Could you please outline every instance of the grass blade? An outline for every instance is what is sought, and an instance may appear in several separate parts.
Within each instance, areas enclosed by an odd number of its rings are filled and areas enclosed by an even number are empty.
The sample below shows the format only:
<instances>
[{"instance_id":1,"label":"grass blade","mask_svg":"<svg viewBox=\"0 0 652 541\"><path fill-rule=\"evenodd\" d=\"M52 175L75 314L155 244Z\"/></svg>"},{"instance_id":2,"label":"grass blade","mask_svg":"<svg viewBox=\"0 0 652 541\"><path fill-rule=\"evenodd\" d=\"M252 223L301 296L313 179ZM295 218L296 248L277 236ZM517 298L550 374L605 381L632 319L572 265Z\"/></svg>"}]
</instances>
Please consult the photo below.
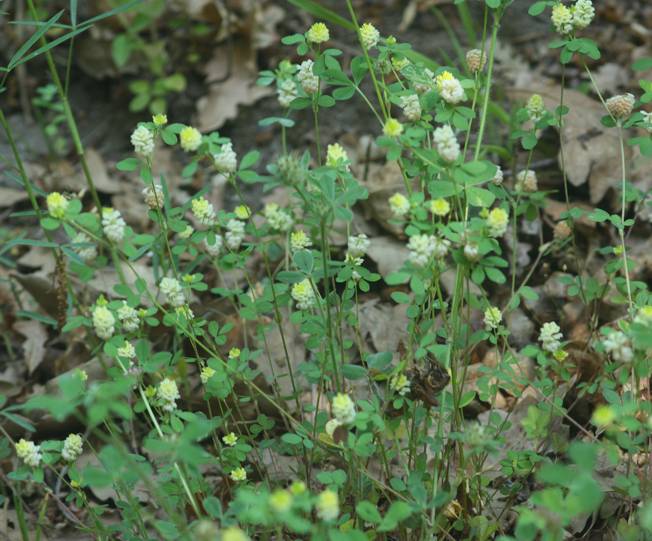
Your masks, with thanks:
<instances>
[{"instance_id":1,"label":"grass blade","mask_svg":"<svg viewBox=\"0 0 652 541\"><path fill-rule=\"evenodd\" d=\"M12 57L7 65L7 69L10 70L17 66L20 60L27 52L54 24L63 14L63 10L56 14L39 28L16 52Z\"/></svg>"},{"instance_id":2,"label":"grass blade","mask_svg":"<svg viewBox=\"0 0 652 541\"><path fill-rule=\"evenodd\" d=\"M287 0L292 4L301 9L311 14L317 18L324 20L343 27L349 30L353 30L355 28L352 22L342 17L331 10L320 5L316 2L312 0Z\"/></svg>"}]
</instances>

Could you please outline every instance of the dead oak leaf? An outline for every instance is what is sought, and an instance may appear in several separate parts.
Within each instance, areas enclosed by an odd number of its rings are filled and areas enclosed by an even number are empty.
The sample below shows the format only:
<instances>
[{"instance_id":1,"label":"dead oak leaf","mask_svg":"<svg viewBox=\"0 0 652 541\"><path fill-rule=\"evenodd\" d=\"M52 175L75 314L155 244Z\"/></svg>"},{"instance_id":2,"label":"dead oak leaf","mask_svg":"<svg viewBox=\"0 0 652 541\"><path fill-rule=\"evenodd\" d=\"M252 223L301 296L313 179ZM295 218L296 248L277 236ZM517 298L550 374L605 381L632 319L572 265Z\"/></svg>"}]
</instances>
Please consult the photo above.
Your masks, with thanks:
<instances>
[{"instance_id":1,"label":"dead oak leaf","mask_svg":"<svg viewBox=\"0 0 652 541\"><path fill-rule=\"evenodd\" d=\"M565 167L568 180L573 186L579 186L589 181L590 202L595 205L602 199L610 188L617 188L621 181L619 138L616 131L603 126L600 120L606 113L601 103L575 90L568 89L564 90L564 105L570 109L564 120L564 125L562 133ZM560 88L552 85L542 85L538 93L542 96L547 110L554 111L560 102ZM508 91L510 98L525 103L532 94L531 90L522 88ZM561 152L559 158L561 167Z\"/></svg>"},{"instance_id":2,"label":"dead oak leaf","mask_svg":"<svg viewBox=\"0 0 652 541\"><path fill-rule=\"evenodd\" d=\"M15 323L14 328L16 330L26 338L23 344L24 360L30 374L33 373L43 360L45 355L45 343L49 337L43 324L34 320L22 320Z\"/></svg>"},{"instance_id":3,"label":"dead oak leaf","mask_svg":"<svg viewBox=\"0 0 652 541\"><path fill-rule=\"evenodd\" d=\"M198 128L202 131L208 131L218 129L227 121L236 117L239 105L249 105L270 94L272 90L267 87L256 86L257 70L254 58L253 49L247 44L240 42L236 42L231 50L226 46L220 47L205 67L205 71L210 88L209 94L199 99L197 104L198 120Z\"/></svg>"}]
</instances>

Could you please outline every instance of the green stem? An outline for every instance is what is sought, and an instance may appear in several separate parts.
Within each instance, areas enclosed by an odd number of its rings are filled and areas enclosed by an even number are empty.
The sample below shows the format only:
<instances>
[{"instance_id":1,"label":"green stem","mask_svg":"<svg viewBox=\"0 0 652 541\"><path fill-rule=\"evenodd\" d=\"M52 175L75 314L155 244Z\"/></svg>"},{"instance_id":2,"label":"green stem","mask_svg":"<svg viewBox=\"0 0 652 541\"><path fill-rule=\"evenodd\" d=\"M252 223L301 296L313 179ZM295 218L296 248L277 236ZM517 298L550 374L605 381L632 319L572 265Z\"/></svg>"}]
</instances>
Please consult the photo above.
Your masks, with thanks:
<instances>
[{"instance_id":1,"label":"green stem","mask_svg":"<svg viewBox=\"0 0 652 541\"><path fill-rule=\"evenodd\" d=\"M486 123L488 109L490 101L492 80L495 54L495 48L497 40L497 36L500 25L499 15L495 12L492 29L488 62L486 87L485 90L481 115L479 128L474 157L474 160L478 160L481 150Z\"/></svg>"}]
</instances>

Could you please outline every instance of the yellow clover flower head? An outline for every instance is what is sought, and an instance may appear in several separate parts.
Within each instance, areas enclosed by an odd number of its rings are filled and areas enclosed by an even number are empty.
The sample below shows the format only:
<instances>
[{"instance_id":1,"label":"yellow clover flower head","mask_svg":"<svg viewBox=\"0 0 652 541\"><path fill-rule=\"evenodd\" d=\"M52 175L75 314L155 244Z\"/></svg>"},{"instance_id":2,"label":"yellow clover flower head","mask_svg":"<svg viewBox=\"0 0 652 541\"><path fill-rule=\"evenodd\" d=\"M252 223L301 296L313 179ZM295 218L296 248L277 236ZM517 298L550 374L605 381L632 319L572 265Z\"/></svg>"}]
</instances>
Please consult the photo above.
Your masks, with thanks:
<instances>
[{"instance_id":1,"label":"yellow clover flower head","mask_svg":"<svg viewBox=\"0 0 652 541\"><path fill-rule=\"evenodd\" d=\"M337 168L344 165L347 170L349 169L348 163L350 161L346 152L342 146L338 142L333 144L329 144L327 150L326 165L330 167Z\"/></svg>"},{"instance_id":2,"label":"yellow clover flower head","mask_svg":"<svg viewBox=\"0 0 652 541\"><path fill-rule=\"evenodd\" d=\"M559 3L553 6L551 18L552 23L558 33L562 35L570 34L573 30L573 14L570 8L561 3Z\"/></svg>"},{"instance_id":3,"label":"yellow clover flower head","mask_svg":"<svg viewBox=\"0 0 652 541\"><path fill-rule=\"evenodd\" d=\"M205 384L209 381L208 380L214 376L216 372L213 368L207 366L203 368L202 369L200 373L200 378L202 383Z\"/></svg>"},{"instance_id":4,"label":"yellow clover flower head","mask_svg":"<svg viewBox=\"0 0 652 541\"><path fill-rule=\"evenodd\" d=\"M389 118L385 123L383 130L384 134L389 137L396 137L400 136L403 132L403 126L398 120L393 118Z\"/></svg>"},{"instance_id":5,"label":"yellow clover flower head","mask_svg":"<svg viewBox=\"0 0 652 541\"><path fill-rule=\"evenodd\" d=\"M167 115L162 113L158 113L158 114L153 115L152 120L156 127L161 127L167 124L168 120Z\"/></svg>"},{"instance_id":6,"label":"yellow clover flower head","mask_svg":"<svg viewBox=\"0 0 652 541\"><path fill-rule=\"evenodd\" d=\"M450 81L455 80L454 76L451 72L447 71L443 71L438 75L436 76L435 81L436 86L439 92L443 91L443 86L445 81Z\"/></svg>"},{"instance_id":7,"label":"yellow clover flower head","mask_svg":"<svg viewBox=\"0 0 652 541\"><path fill-rule=\"evenodd\" d=\"M617 416L612 406L606 405L599 405L595 410L592 417L592 421L596 426L603 427L607 426L611 424L615 421Z\"/></svg>"},{"instance_id":8,"label":"yellow clover flower head","mask_svg":"<svg viewBox=\"0 0 652 541\"><path fill-rule=\"evenodd\" d=\"M294 495L298 495L304 493L306 490L306 485L303 481L297 480L291 484L289 488L290 492Z\"/></svg>"},{"instance_id":9,"label":"yellow clover flower head","mask_svg":"<svg viewBox=\"0 0 652 541\"><path fill-rule=\"evenodd\" d=\"M372 24L367 22L363 24L360 28L360 41L363 47L367 50L371 49L376 46L379 40L380 36L379 32Z\"/></svg>"},{"instance_id":10,"label":"yellow clover flower head","mask_svg":"<svg viewBox=\"0 0 652 541\"><path fill-rule=\"evenodd\" d=\"M292 506L293 500L292 494L287 490L281 489L277 489L270 495L269 500L269 505L275 512L280 513L284 513L290 510Z\"/></svg>"},{"instance_id":11,"label":"yellow clover flower head","mask_svg":"<svg viewBox=\"0 0 652 541\"><path fill-rule=\"evenodd\" d=\"M249 218L251 215L251 209L246 205L240 205L236 207L235 206L234 212L237 218L241 220L245 220Z\"/></svg>"},{"instance_id":12,"label":"yellow clover flower head","mask_svg":"<svg viewBox=\"0 0 652 541\"><path fill-rule=\"evenodd\" d=\"M397 192L388 199L389 206L393 214L397 217L402 217L409 213L410 209L410 203L408 199L401 193Z\"/></svg>"},{"instance_id":13,"label":"yellow clover flower head","mask_svg":"<svg viewBox=\"0 0 652 541\"><path fill-rule=\"evenodd\" d=\"M330 36L328 27L322 22L317 22L312 25L308 31L306 35L307 40L312 43L316 44L320 44L325 42L329 40Z\"/></svg>"},{"instance_id":14,"label":"yellow clover flower head","mask_svg":"<svg viewBox=\"0 0 652 541\"><path fill-rule=\"evenodd\" d=\"M60 219L64 217L69 204L69 203L65 196L58 192L52 192L47 196L46 201L47 206L49 214L54 218Z\"/></svg>"},{"instance_id":15,"label":"yellow clover flower head","mask_svg":"<svg viewBox=\"0 0 652 541\"><path fill-rule=\"evenodd\" d=\"M233 526L222 530L220 541L250 541L249 537L244 531L237 527Z\"/></svg>"},{"instance_id":16,"label":"yellow clover flower head","mask_svg":"<svg viewBox=\"0 0 652 541\"><path fill-rule=\"evenodd\" d=\"M318 497L316 507L318 516L323 520L329 522L335 520L339 514L339 498L336 492L327 489L320 493Z\"/></svg>"},{"instance_id":17,"label":"yellow clover flower head","mask_svg":"<svg viewBox=\"0 0 652 541\"><path fill-rule=\"evenodd\" d=\"M241 354L241 350L239 348L235 347L233 348L231 348L228 354L229 359L234 359L238 358Z\"/></svg>"},{"instance_id":18,"label":"yellow clover flower head","mask_svg":"<svg viewBox=\"0 0 652 541\"><path fill-rule=\"evenodd\" d=\"M442 198L439 198L432 201L431 200L430 209L434 215L442 217L447 215L450 211L450 205L447 200Z\"/></svg>"},{"instance_id":19,"label":"yellow clover flower head","mask_svg":"<svg viewBox=\"0 0 652 541\"><path fill-rule=\"evenodd\" d=\"M245 481L247 478L247 473L244 467L240 467L235 469L230 472L230 476L233 481L240 482Z\"/></svg>"},{"instance_id":20,"label":"yellow clover flower head","mask_svg":"<svg viewBox=\"0 0 652 541\"><path fill-rule=\"evenodd\" d=\"M184 151L188 152L192 152L196 150L201 144L202 140L202 136L200 132L196 128L189 126L185 126L181 131L179 135L180 139L180 145Z\"/></svg>"},{"instance_id":21,"label":"yellow clover flower head","mask_svg":"<svg viewBox=\"0 0 652 541\"><path fill-rule=\"evenodd\" d=\"M231 447L235 446L238 440L237 436L234 432L230 432L230 433L224 436L223 436L222 440L227 446Z\"/></svg>"}]
</instances>

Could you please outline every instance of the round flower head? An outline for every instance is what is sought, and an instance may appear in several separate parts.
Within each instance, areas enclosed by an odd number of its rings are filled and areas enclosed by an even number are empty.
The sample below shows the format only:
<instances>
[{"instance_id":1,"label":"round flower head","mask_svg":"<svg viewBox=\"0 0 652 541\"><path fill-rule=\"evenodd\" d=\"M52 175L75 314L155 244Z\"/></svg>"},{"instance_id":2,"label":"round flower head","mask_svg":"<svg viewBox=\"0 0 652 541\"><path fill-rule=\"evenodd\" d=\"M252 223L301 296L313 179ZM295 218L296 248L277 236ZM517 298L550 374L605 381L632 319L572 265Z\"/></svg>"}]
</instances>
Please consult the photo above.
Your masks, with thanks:
<instances>
[{"instance_id":1,"label":"round flower head","mask_svg":"<svg viewBox=\"0 0 652 541\"><path fill-rule=\"evenodd\" d=\"M309 95L315 94L319 89L319 78L315 75L313 70L314 62L308 59L301 63L297 72L297 78L303 90Z\"/></svg>"},{"instance_id":2,"label":"round flower head","mask_svg":"<svg viewBox=\"0 0 652 541\"><path fill-rule=\"evenodd\" d=\"M315 294L309 279L305 279L300 282L294 284L291 289L291 296L296 301L298 309L303 310L309 309L311 307L315 304Z\"/></svg>"},{"instance_id":3,"label":"round flower head","mask_svg":"<svg viewBox=\"0 0 652 541\"><path fill-rule=\"evenodd\" d=\"M200 372L200 379L203 384L206 384L215 374L216 373L214 369L210 367L206 366L207 367L202 368Z\"/></svg>"},{"instance_id":4,"label":"round flower head","mask_svg":"<svg viewBox=\"0 0 652 541\"><path fill-rule=\"evenodd\" d=\"M571 9L573 18L573 26L577 29L581 30L589 26L595 15L595 10L591 0L578 0Z\"/></svg>"},{"instance_id":5,"label":"round flower head","mask_svg":"<svg viewBox=\"0 0 652 541\"><path fill-rule=\"evenodd\" d=\"M47 206L49 214L54 218L61 219L64 217L69 204L67 198L58 192L52 192L47 196L46 201Z\"/></svg>"},{"instance_id":6,"label":"round flower head","mask_svg":"<svg viewBox=\"0 0 652 541\"><path fill-rule=\"evenodd\" d=\"M545 111L545 105L542 97L538 94L533 94L529 99L526 106L527 113L532 121L536 122L542 118Z\"/></svg>"},{"instance_id":7,"label":"round flower head","mask_svg":"<svg viewBox=\"0 0 652 541\"><path fill-rule=\"evenodd\" d=\"M563 240L567 238L571 235L572 231L571 227L568 224L567 220L563 220L556 223L553 230L553 235L554 239L559 241Z\"/></svg>"},{"instance_id":8,"label":"round flower head","mask_svg":"<svg viewBox=\"0 0 652 541\"><path fill-rule=\"evenodd\" d=\"M473 242L467 242L464 247L464 255L469 262L474 262L478 260L480 256L479 249L478 245Z\"/></svg>"},{"instance_id":9,"label":"round flower head","mask_svg":"<svg viewBox=\"0 0 652 541\"><path fill-rule=\"evenodd\" d=\"M446 239L438 237L434 237L436 238L432 244L432 252L434 257L438 259L443 259L448 253L450 246L450 242Z\"/></svg>"},{"instance_id":10,"label":"round flower head","mask_svg":"<svg viewBox=\"0 0 652 541\"><path fill-rule=\"evenodd\" d=\"M410 202L402 193L396 193L390 197L388 201L391 211L395 217L403 217L409 213L410 209Z\"/></svg>"},{"instance_id":11,"label":"round flower head","mask_svg":"<svg viewBox=\"0 0 652 541\"><path fill-rule=\"evenodd\" d=\"M643 126L649 133L652 133L652 112L642 111L641 111Z\"/></svg>"},{"instance_id":12,"label":"round flower head","mask_svg":"<svg viewBox=\"0 0 652 541\"><path fill-rule=\"evenodd\" d=\"M126 224L119 211L114 209L106 208L102 210L102 225L104 233L109 240L116 243L122 241L125 232Z\"/></svg>"},{"instance_id":13,"label":"round flower head","mask_svg":"<svg viewBox=\"0 0 652 541\"><path fill-rule=\"evenodd\" d=\"M355 405L353 401L348 394L338 392L332 400L331 406L333 415L341 424L348 424L354 421L356 416Z\"/></svg>"},{"instance_id":14,"label":"round flower head","mask_svg":"<svg viewBox=\"0 0 652 541\"><path fill-rule=\"evenodd\" d=\"M201 144L202 140L202 136L200 132L195 128L190 126L186 126L180 131L179 135L180 141L180 145L183 150L187 152L193 152L197 150Z\"/></svg>"},{"instance_id":15,"label":"round flower head","mask_svg":"<svg viewBox=\"0 0 652 541\"><path fill-rule=\"evenodd\" d=\"M193 199L191 202L192 213L200 224L208 226L214 225L216 217L213 205L208 200L203 197Z\"/></svg>"},{"instance_id":16,"label":"round flower head","mask_svg":"<svg viewBox=\"0 0 652 541\"><path fill-rule=\"evenodd\" d=\"M285 78L278 83L277 94L279 103L285 108L289 107L293 100L297 98L298 96L297 86L294 80L290 78Z\"/></svg>"},{"instance_id":17,"label":"round flower head","mask_svg":"<svg viewBox=\"0 0 652 541\"><path fill-rule=\"evenodd\" d=\"M613 331L603 340L603 344L607 353L609 353L616 362L631 362L634 356L634 354L628 337L622 331Z\"/></svg>"},{"instance_id":18,"label":"round flower head","mask_svg":"<svg viewBox=\"0 0 652 541\"><path fill-rule=\"evenodd\" d=\"M502 318L502 314L499 308L494 306L490 306L485 310L484 315L484 323L487 330L494 330L498 328L501 322Z\"/></svg>"},{"instance_id":19,"label":"round flower head","mask_svg":"<svg viewBox=\"0 0 652 541\"><path fill-rule=\"evenodd\" d=\"M234 347L229 350L228 354L228 358L231 359L236 359L241 356L241 351L238 347Z\"/></svg>"},{"instance_id":20,"label":"round flower head","mask_svg":"<svg viewBox=\"0 0 652 541\"><path fill-rule=\"evenodd\" d=\"M333 168L338 168L343 167L347 172L350 168L349 163L349 159L347 154L343 147L338 143L329 144L327 148L326 165Z\"/></svg>"},{"instance_id":21,"label":"round flower head","mask_svg":"<svg viewBox=\"0 0 652 541\"><path fill-rule=\"evenodd\" d=\"M560 35L565 36L569 34L573 31L573 15L570 8L561 3L559 3L553 6L551 18L552 23L555 29Z\"/></svg>"},{"instance_id":22,"label":"round flower head","mask_svg":"<svg viewBox=\"0 0 652 541\"><path fill-rule=\"evenodd\" d=\"M391 60L392 65L395 71L400 72L405 68L409 66L410 64L410 60L404 57L398 58L400 57L394 56L393 56Z\"/></svg>"},{"instance_id":23,"label":"round flower head","mask_svg":"<svg viewBox=\"0 0 652 541\"><path fill-rule=\"evenodd\" d=\"M390 388L395 392L404 397L410 390L410 381L404 373L396 374L390 379Z\"/></svg>"},{"instance_id":24,"label":"round flower head","mask_svg":"<svg viewBox=\"0 0 652 541\"><path fill-rule=\"evenodd\" d=\"M645 305L638 309L638 311L634 319L635 322L644 325L652 325L652 305Z\"/></svg>"},{"instance_id":25,"label":"round flower head","mask_svg":"<svg viewBox=\"0 0 652 541\"><path fill-rule=\"evenodd\" d=\"M504 235L508 226L509 215L507 211L501 208L494 208L489 213L486 219L486 224L488 228L489 236L496 238Z\"/></svg>"},{"instance_id":26,"label":"round flower head","mask_svg":"<svg viewBox=\"0 0 652 541\"><path fill-rule=\"evenodd\" d=\"M162 409L166 411L172 411L177 408L176 402L180 397L177 385L175 381L165 377L159 384L156 390L156 396L161 402Z\"/></svg>"},{"instance_id":27,"label":"round flower head","mask_svg":"<svg viewBox=\"0 0 652 541\"><path fill-rule=\"evenodd\" d=\"M606 105L609 112L616 120L622 120L627 118L631 115L636 100L633 94L628 93L621 95L613 96L606 101Z\"/></svg>"},{"instance_id":28,"label":"round flower head","mask_svg":"<svg viewBox=\"0 0 652 541\"><path fill-rule=\"evenodd\" d=\"M230 432L230 433L224 436L223 436L222 440L224 444L231 447L235 446L238 440L237 436L234 432Z\"/></svg>"},{"instance_id":29,"label":"round flower head","mask_svg":"<svg viewBox=\"0 0 652 541\"><path fill-rule=\"evenodd\" d=\"M523 170L518 173L516 179L515 189L518 191L529 192L533 192L537 191L538 187L538 180L535 171L531 170Z\"/></svg>"},{"instance_id":30,"label":"round flower head","mask_svg":"<svg viewBox=\"0 0 652 541\"><path fill-rule=\"evenodd\" d=\"M249 537L244 531L237 527L233 526L222 530L221 532L220 541L250 541Z\"/></svg>"},{"instance_id":31,"label":"round flower head","mask_svg":"<svg viewBox=\"0 0 652 541\"><path fill-rule=\"evenodd\" d=\"M221 235L215 234L212 242L208 236L204 239L203 243L207 253L212 257L218 257L222 251L223 243L223 239Z\"/></svg>"},{"instance_id":32,"label":"round flower head","mask_svg":"<svg viewBox=\"0 0 652 541\"><path fill-rule=\"evenodd\" d=\"M78 434L69 434L65 440L61 454L63 459L69 462L73 462L82 454L83 448L83 442L82 437Z\"/></svg>"},{"instance_id":33,"label":"round flower head","mask_svg":"<svg viewBox=\"0 0 652 541\"><path fill-rule=\"evenodd\" d=\"M281 489L277 489L270 495L269 500L269 504L273 511L280 513L286 513L292 508L293 498L292 494L287 490Z\"/></svg>"},{"instance_id":34,"label":"round flower head","mask_svg":"<svg viewBox=\"0 0 652 541\"><path fill-rule=\"evenodd\" d=\"M335 521L339 515L339 498L336 492L327 489L320 493L317 499L316 508L318 517L327 522Z\"/></svg>"},{"instance_id":35,"label":"round flower head","mask_svg":"<svg viewBox=\"0 0 652 541\"><path fill-rule=\"evenodd\" d=\"M302 230L298 230L292 232L290 236L290 246L292 251L302 250L312 246L312 242L309 236Z\"/></svg>"},{"instance_id":36,"label":"round flower head","mask_svg":"<svg viewBox=\"0 0 652 541\"><path fill-rule=\"evenodd\" d=\"M234 251L239 249L245 237L245 223L236 219L230 219L227 223L225 237L227 246L229 249Z\"/></svg>"},{"instance_id":37,"label":"round flower head","mask_svg":"<svg viewBox=\"0 0 652 541\"><path fill-rule=\"evenodd\" d=\"M456 78L448 71L444 71L435 78L435 83L440 94L446 102L453 105L459 103L465 99L465 93L460 81Z\"/></svg>"},{"instance_id":38,"label":"round flower head","mask_svg":"<svg viewBox=\"0 0 652 541\"><path fill-rule=\"evenodd\" d=\"M251 217L251 209L246 205L239 205L234 208L234 213L239 220L245 220Z\"/></svg>"},{"instance_id":39,"label":"round flower head","mask_svg":"<svg viewBox=\"0 0 652 541\"><path fill-rule=\"evenodd\" d=\"M139 329L140 324L140 320L137 311L126 303L126 301L123 301L123 305L117 310L117 314L123 328L127 332L133 332Z\"/></svg>"},{"instance_id":40,"label":"round flower head","mask_svg":"<svg viewBox=\"0 0 652 541\"><path fill-rule=\"evenodd\" d=\"M230 476L233 481L240 482L245 481L247 478L247 473L244 467L240 467L235 469L230 472Z\"/></svg>"},{"instance_id":41,"label":"round flower head","mask_svg":"<svg viewBox=\"0 0 652 541\"><path fill-rule=\"evenodd\" d=\"M16 453L19 459L20 459L27 465L31 467L36 467L40 464L42 457L39 446L30 441L21 438L18 443L15 444Z\"/></svg>"},{"instance_id":42,"label":"round flower head","mask_svg":"<svg viewBox=\"0 0 652 541\"><path fill-rule=\"evenodd\" d=\"M291 216L287 212L282 209L275 203L268 203L265 207L263 213L269 224L272 228L282 232L288 231L292 226L293 221Z\"/></svg>"},{"instance_id":43,"label":"round flower head","mask_svg":"<svg viewBox=\"0 0 652 541\"><path fill-rule=\"evenodd\" d=\"M430 202L430 210L433 215L443 217L447 215L450 211L450 205L447 200L442 198L438 198Z\"/></svg>"},{"instance_id":44,"label":"round flower head","mask_svg":"<svg viewBox=\"0 0 652 541\"><path fill-rule=\"evenodd\" d=\"M133 132L131 136L131 142L134 147L134 151L141 156L148 157L153 153L155 145L153 133L146 127L140 124Z\"/></svg>"},{"instance_id":45,"label":"round flower head","mask_svg":"<svg viewBox=\"0 0 652 541\"><path fill-rule=\"evenodd\" d=\"M454 132L449 125L445 125L434 130L433 135L433 140L436 145L437 151L443 160L448 163L451 163L457 160L460 154L460 147Z\"/></svg>"},{"instance_id":46,"label":"round flower head","mask_svg":"<svg viewBox=\"0 0 652 541\"><path fill-rule=\"evenodd\" d=\"M320 44L325 42L330 39L329 29L325 24L321 22L317 22L312 25L306 34L306 38L308 42L316 44Z\"/></svg>"},{"instance_id":47,"label":"round flower head","mask_svg":"<svg viewBox=\"0 0 652 541\"><path fill-rule=\"evenodd\" d=\"M436 237L432 235L427 235L415 235L410 238L407 247L410 251L409 256L409 260L415 265L421 267L426 266L435 253L436 243Z\"/></svg>"},{"instance_id":48,"label":"round flower head","mask_svg":"<svg viewBox=\"0 0 652 541\"><path fill-rule=\"evenodd\" d=\"M176 308L185 305L186 299L182 286L177 279L170 277L163 277L159 284L160 291L169 304Z\"/></svg>"},{"instance_id":49,"label":"round flower head","mask_svg":"<svg viewBox=\"0 0 652 541\"><path fill-rule=\"evenodd\" d=\"M117 355L122 358L128 359L130 360L136 357L136 352L134 346L129 341L125 340L122 346L117 349Z\"/></svg>"},{"instance_id":50,"label":"round flower head","mask_svg":"<svg viewBox=\"0 0 652 541\"><path fill-rule=\"evenodd\" d=\"M163 208L164 204L164 196L162 188L160 184L154 184L153 186L149 186L145 187L142 191L147 205L151 210L159 209Z\"/></svg>"},{"instance_id":51,"label":"round flower head","mask_svg":"<svg viewBox=\"0 0 652 541\"><path fill-rule=\"evenodd\" d=\"M359 234L361 235L348 236L348 249L347 251L350 256L355 258L360 257L365 255L369 247L370 242L366 234Z\"/></svg>"},{"instance_id":52,"label":"round flower head","mask_svg":"<svg viewBox=\"0 0 652 541\"><path fill-rule=\"evenodd\" d=\"M466 54L466 60L468 68L471 73L476 73L484 69L486 62L487 58L486 54L479 49L471 49Z\"/></svg>"},{"instance_id":53,"label":"round flower head","mask_svg":"<svg viewBox=\"0 0 652 541\"><path fill-rule=\"evenodd\" d=\"M383 132L385 136L392 137L396 137L400 136L403 132L403 125L397 120L393 118L389 118L384 125Z\"/></svg>"},{"instance_id":54,"label":"round flower head","mask_svg":"<svg viewBox=\"0 0 652 541\"><path fill-rule=\"evenodd\" d=\"M93 326L96 334L100 339L107 340L111 338L115 331L115 318L112 312L104 305L97 305L94 309L92 315Z\"/></svg>"},{"instance_id":55,"label":"round flower head","mask_svg":"<svg viewBox=\"0 0 652 541\"><path fill-rule=\"evenodd\" d=\"M561 340L563 336L557 323L553 322L546 322L541 328L539 336L539 340L542 344L542 348L550 353L554 353L561 348Z\"/></svg>"},{"instance_id":56,"label":"round flower head","mask_svg":"<svg viewBox=\"0 0 652 541\"><path fill-rule=\"evenodd\" d=\"M421 118L422 110L420 103L419 98L417 94L409 94L401 97L400 101L400 105L406 118L411 121L414 122L418 121Z\"/></svg>"},{"instance_id":57,"label":"round flower head","mask_svg":"<svg viewBox=\"0 0 652 541\"><path fill-rule=\"evenodd\" d=\"M81 259L85 262L93 261L97 256L97 247L91 242L91 238L83 232L78 232L72 240L73 247L73 251L78 254Z\"/></svg>"},{"instance_id":58,"label":"round flower head","mask_svg":"<svg viewBox=\"0 0 652 541\"><path fill-rule=\"evenodd\" d=\"M379 32L372 24L368 23L364 23L360 28L360 40L361 44L364 49L369 50L376 46L379 40L380 36Z\"/></svg>"},{"instance_id":59,"label":"round flower head","mask_svg":"<svg viewBox=\"0 0 652 541\"><path fill-rule=\"evenodd\" d=\"M232 146L232 143L229 142L222 145L219 152L213 156L215 166L218 172L226 174L231 174L235 172L237 168L237 156Z\"/></svg>"},{"instance_id":60,"label":"round flower head","mask_svg":"<svg viewBox=\"0 0 652 541\"><path fill-rule=\"evenodd\" d=\"M493 184L498 186L502 185L504 178L504 174L500 165L496 165L497 169L496 173L493 178L492 181Z\"/></svg>"},{"instance_id":61,"label":"round flower head","mask_svg":"<svg viewBox=\"0 0 652 541\"><path fill-rule=\"evenodd\" d=\"M168 123L168 119L166 114L159 113L154 115L153 114L152 120L155 125L155 126L160 127L164 126Z\"/></svg>"}]
</instances>

